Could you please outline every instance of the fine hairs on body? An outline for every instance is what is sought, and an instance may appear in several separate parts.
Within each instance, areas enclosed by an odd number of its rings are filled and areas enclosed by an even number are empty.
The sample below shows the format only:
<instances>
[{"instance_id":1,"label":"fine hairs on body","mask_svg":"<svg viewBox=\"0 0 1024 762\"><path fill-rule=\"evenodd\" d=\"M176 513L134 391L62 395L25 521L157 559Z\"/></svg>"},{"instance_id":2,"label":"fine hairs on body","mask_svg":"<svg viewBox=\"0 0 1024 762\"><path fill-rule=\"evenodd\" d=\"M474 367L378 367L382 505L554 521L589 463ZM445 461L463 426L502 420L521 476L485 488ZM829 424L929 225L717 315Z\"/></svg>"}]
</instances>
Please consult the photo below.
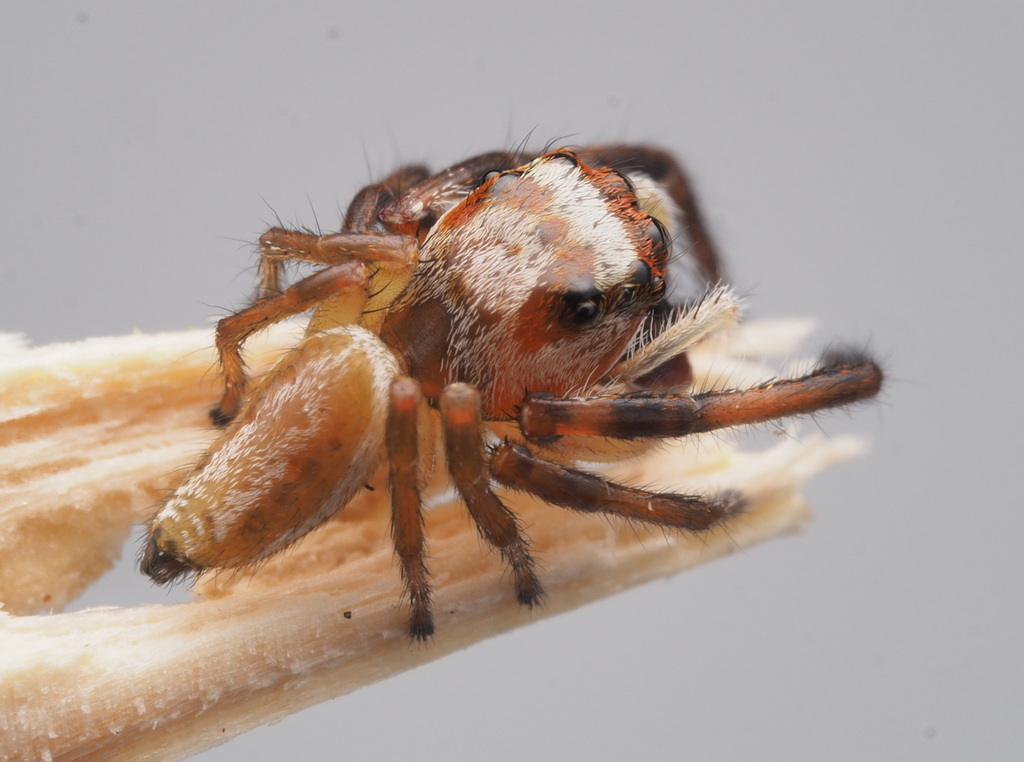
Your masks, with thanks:
<instances>
[{"instance_id":1,"label":"fine hairs on body","mask_svg":"<svg viewBox=\"0 0 1024 762\"><path fill-rule=\"evenodd\" d=\"M389 471L393 540L408 601L410 637L425 641L435 632L420 493L436 472L446 471L483 537L510 569L518 603L532 608L544 595L528 540L513 511L492 490L493 483L531 494L554 505L683 531L702 532L743 512L740 495L658 493L615 483L589 472L581 463L633 458L665 439L849 405L877 394L883 381L880 367L862 352L831 352L804 376L734 390L694 391L686 349L738 319L739 309L689 182L673 155L651 146L603 145L535 154L496 152L476 156L434 174L420 165L406 166L360 191L349 205L341 231L330 235L273 227L260 238L260 282L253 304L219 321L216 340L224 378L224 395L210 416L225 429L175 492L162 502L149 525L140 568L160 584L210 570L245 567L282 550L341 510L386 462ZM271 324L304 313L311 314L305 336L268 374L250 383L240 353L247 338ZM293 262L314 265L315 272L286 286L285 267ZM691 293L669 282L685 270L696 280Z\"/></svg>"}]
</instances>

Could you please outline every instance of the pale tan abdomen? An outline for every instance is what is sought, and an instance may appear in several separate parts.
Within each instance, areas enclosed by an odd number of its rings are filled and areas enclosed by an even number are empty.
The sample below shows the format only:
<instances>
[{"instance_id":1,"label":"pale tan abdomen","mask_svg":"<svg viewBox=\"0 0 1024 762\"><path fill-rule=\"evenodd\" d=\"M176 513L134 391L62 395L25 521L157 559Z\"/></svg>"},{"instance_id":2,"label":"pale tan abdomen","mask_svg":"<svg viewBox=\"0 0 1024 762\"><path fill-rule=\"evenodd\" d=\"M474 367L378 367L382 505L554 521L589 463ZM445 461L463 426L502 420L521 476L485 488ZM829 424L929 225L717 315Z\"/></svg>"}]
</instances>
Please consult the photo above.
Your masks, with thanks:
<instances>
[{"instance_id":1,"label":"pale tan abdomen","mask_svg":"<svg viewBox=\"0 0 1024 762\"><path fill-rule=\"evenodd\" d=\"M273 554L316 527L344 506L372 476L382 460L389 384L398 371L397 360L375 335L353 325L307 337L265 376L231 426L222 434L175 495L161 508L154 521L151 536L161 552L174 557L195 570L240 566Z\"/></svg>"}]
</instances>

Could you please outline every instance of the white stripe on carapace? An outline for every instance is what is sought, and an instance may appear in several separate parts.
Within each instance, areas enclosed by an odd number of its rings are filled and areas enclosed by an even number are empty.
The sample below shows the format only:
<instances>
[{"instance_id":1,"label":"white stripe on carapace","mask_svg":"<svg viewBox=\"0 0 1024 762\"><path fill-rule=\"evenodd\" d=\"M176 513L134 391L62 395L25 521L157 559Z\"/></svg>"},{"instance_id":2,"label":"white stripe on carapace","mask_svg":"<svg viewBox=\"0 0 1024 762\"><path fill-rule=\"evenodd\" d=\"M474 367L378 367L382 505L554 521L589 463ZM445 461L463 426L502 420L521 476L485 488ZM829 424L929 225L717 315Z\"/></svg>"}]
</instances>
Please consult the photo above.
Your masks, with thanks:
<instances>
[{"instance_id":1,"label":"white stripe on carapace","mask_svg":"<svg viewBox=\"0 0 1024 762\"><path fill-rule=\"evenodd\" d=\"M593 247L596 256L593 262L593 274L598 290L603 291L624 280L638 257L638 253L622 219L612 211L608 197L570 159L543 157L530 165L523 176L549 192L551 196L550 213L565 221L568 226L569 240Z\"/></svg>"},{"instance_id":2,"label":"white stripe on carapace","mask_svg":"<svg viewBox=\"0 0 1024 762\"><path fill-rule=\"evenodd\" d=\"M424 241L422 259L427 260L439 253L458 274L470 303L488 301L488 311L511 314L519 311L544 276L579 271L591 276L598 291L605 291L626 278L638 256L624 222L611 209L605 195L569 160L558 157L541 157L528 166L521 176L510 174L507 181L517 186L508 193L494 192L470 215L453 226L438 222L439 234Z\"/></svg>"}]
</instances>

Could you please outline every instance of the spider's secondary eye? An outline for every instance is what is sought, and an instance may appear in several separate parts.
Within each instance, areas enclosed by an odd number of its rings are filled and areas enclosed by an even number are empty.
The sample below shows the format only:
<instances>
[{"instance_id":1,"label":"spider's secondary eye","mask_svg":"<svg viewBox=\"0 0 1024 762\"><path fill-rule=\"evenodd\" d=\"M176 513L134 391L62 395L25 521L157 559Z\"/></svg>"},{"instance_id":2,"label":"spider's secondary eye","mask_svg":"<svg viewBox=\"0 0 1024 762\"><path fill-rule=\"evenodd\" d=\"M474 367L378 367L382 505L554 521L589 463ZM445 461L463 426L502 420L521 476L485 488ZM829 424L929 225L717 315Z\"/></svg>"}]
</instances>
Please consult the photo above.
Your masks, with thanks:
<instances>
[{"instance_id":1,"label":"spider's secondary eye","mask_svg":"<svg viewBox=\"0 0 1024 762\"><path fill-rule=\"evenodd\" d=\"M657 294L663 286L663 279L655 278L651 266L645 261L637 258L632 265L629 273L622 286L622 298L625 305L633 302L641 292L648 294Z\"/></svg>"},{"instance_id":2,"label":"spider's secondary eye","mask_svg":"<svg viewBox=\"0 0 1024 762\"><path fill-rule=\"evenodd\" d=\"M622 191L630 194L634 197L633 202L634 206L638 205L636 188L632 181L623 173L612 169L608 174L609 182L613 187L617 187Z\"/></svg>"},{"instance_id":3,"label":"spider's secondary eye","mask_svg":"<svg viewBox=\"0 0 1024 762\"><path fill-rule=\"evenodd\" d=\"M601 314L601 308L602 294L590 283L584 283L570 288L564 296L565 314L568 321L579 326L591 325L597 321Z\"/></svg>"},{"instance_id":4,"label":"spider's secondary eye","mask_svg":"<svg viewBox=\"0 0 1024 762\"><path fill-rule=\"evenodd\" d=\"M651 222L644 234L652 240L653 248L655 256L661 256L667 258L669 237L667 232L662 223L654 217L649 218Z\"/></svg>"},{"instance_id":5,"label":"spider's secondary eye","mask_svg":"<svg viewBox=\"0 0 1024 762\"><path fill-rule=\"evenodd\" d=\"M637 259L630 268L630 272L626 282L627 287L640 288L650 285L653 275L652 269L649 264L643 260Z\"/></svg>"},{"instance_id":6,"label":"spider's secondary eye","mask_svg":"<svg viewBox=\"0 0 1024 762\"><path fill-rule=\"evenodd\" d=\"M492 181L486 193L492 197L496 197L508 192L518 186L521 173L516 171L503 171L493 170L486 173L481 181L481 185L489 181Z\"/></svg>"},{"instance_id":7,"label":"spider's secondary eye","mask_svg":"<svg viewBox=\"0 0 1024 762\"><path fill-rule=\"evenodd\" d=\"M550 153L547 158L552 159L561 159L569 162L574 166L579 166L580 161L576 154L568 150L560 150Z\"/></svg>"},{"instance_id":8,"label":"spider's secondary eye","mask_svg":"<svg viewBox=\"0 0 1024 762\"><path fill-rule=\"evenodd\" d=\"M489 170L481 175L477 184L477 187L481 186L495 177L500 175L503 173L499 170Z\"/></svg>"}]
</instances>

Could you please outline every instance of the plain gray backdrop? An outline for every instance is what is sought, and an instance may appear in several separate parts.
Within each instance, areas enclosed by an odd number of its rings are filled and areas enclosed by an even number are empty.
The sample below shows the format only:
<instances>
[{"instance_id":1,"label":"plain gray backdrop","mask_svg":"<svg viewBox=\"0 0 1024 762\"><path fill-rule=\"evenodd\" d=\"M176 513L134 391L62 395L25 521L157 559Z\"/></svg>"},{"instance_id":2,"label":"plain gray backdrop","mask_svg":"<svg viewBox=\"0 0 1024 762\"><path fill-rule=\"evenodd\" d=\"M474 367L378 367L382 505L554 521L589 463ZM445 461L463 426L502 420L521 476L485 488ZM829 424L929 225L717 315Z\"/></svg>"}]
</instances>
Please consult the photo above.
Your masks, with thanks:
<instances>
[{"instance_id":1,"label":"plain gray backdrop","mask_svg":"<svg viewBox=\"0 0 1024 762\"><path fill-rule=\"evenodd\" d=\"M245 302L255 273L250 243L278 213L286 222L331 227L356 188L406 160L425 160L437 167L532 136L534 145L612 140L652 141L679 152L697 183L730 270L753 316L815 316L821 323L809 352L838 339L873 349L888 366L887 386L879 402L804 425L871 439L869 456L820 475L807 490L817 518L808 531L523 629L245 735L201 756L203 760L327 759L1008 759L1024 752L1024 654L1021 469L1022 202L1024 198L1024 7L1019 3L893 3L854 3L279 3L5 3L0 13L0 228L0 330L25 333L35 343L202 326ZM167 599L123 566L89 592L80 605Z\"/></svg>"}]
</instances>

